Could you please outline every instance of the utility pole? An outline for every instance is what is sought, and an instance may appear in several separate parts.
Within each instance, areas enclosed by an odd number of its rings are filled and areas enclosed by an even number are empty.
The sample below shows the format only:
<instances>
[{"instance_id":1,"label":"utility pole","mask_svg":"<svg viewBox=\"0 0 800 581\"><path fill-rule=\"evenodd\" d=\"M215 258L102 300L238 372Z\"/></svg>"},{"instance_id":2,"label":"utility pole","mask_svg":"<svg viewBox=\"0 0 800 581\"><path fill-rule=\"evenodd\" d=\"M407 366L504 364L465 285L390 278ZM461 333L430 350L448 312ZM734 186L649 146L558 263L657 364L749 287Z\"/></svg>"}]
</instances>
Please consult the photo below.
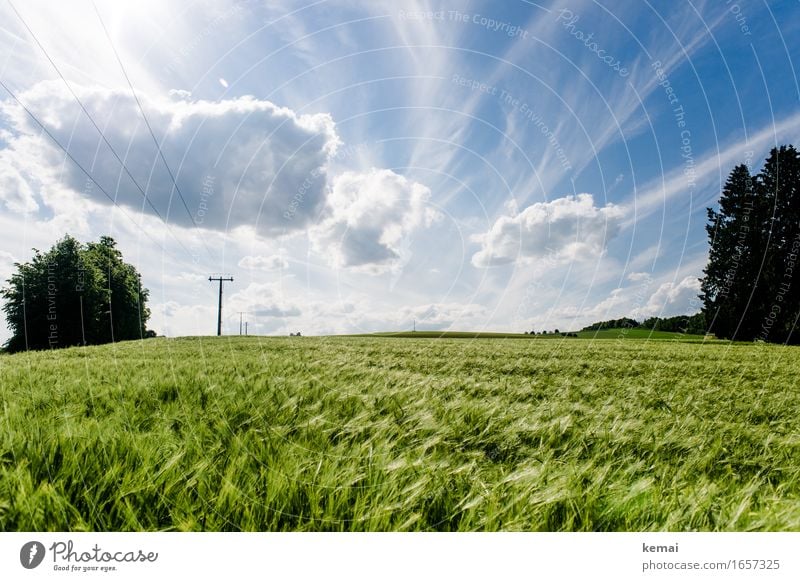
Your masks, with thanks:
<instances>
[{"instance_id":1,"label":"utility pole","mask_svg":"<svg viewBox=\"0 0 800 581\"><path fill-rule=\"evenodd\" d=\"M240 323L239 334L240 336L244 333L242 333L243 329L243 316L244 312L239 312L240 316Z\"/></svg>"},{"instance_id":2,"label":"utility pole","mask_svg":"<svg viewBox=\"0 0 800 581\"><path fill-rule=\"evenodd\" d=\"M248 323L249 322L245 321L245 335L249 334L248 333Z\"/></svg>"},{"instance_id":3,"label":"utility pole","mask_svg":"<svg viewBox=\"0 0 800 581\"><path fill-rule=\"evenodd\" d=\"M223 282L233 282L233 277L213 277L209 276L209 282L218 281L219 283L219 294L218 311L218 315L217 336L221 336L222 324L222 304Z\"/></svg>"},{"instance_id":4,"label":"utility pole","mask_svg":"<svg viewBox=\"0 0 800 581\"><path fill-rule=\"evenodd\" d=\"M416 322L414 318L413 323L413 332L416 332Z\"/></svg>"}]
</instances>

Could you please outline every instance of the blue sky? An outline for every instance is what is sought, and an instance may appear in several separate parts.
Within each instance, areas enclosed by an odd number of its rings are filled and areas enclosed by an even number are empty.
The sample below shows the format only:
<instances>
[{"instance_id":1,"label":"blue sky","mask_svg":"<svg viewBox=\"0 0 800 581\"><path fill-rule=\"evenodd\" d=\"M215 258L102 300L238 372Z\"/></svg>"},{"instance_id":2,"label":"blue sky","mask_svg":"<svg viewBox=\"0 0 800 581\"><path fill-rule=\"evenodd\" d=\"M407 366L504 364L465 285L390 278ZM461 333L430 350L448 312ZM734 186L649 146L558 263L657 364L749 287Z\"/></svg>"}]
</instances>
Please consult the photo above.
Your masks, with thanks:
<instances>
[{"instance_id":1,"label":"blue sky","mask_svg":"<svg viewBox=\"0 0 800 581\"><path fill-rule=\"evenodd\" d=\"M225 331L238 333L239 311L245 312L252 332L322 334L416 328L508 330L575 329L606 317L693 314L706 253L705 208L714 204L728 172L740 162L758 169L771 146L798 142L800 89L795 67L800 58L800 6L796 1L618 2L359 1L177 2L151 0L125 6L108 1L70 3L20 2L0 5L0 78L69 153L55 145L6 92L0 99L0 277L68 232L84 241L111 234L151 291L152 328L169 336L215 332L216 290L207 280L210 273L230 273L236 280L225 288ZM161 161L130 86L142 106L169 168ZM124 170L102 137L125 162Z\"/></svg>"}]
</instances>

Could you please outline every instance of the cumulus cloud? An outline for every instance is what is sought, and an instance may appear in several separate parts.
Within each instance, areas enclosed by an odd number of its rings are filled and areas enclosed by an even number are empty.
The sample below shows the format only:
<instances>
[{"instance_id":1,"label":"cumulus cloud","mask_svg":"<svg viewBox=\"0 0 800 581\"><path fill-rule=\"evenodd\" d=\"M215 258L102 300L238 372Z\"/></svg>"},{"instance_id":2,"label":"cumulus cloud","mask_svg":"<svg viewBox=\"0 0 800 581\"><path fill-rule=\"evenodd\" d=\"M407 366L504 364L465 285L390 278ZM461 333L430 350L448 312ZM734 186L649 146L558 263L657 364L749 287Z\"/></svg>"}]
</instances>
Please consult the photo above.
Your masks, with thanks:
<instances>
[{"instance_id":1,"label":"cumulus cloud","mask_svg":"<svg viewBox=\"0 0 800 581\"><path fill-rule=\"evenodd\" d=\"M269 256L244 256L238 263L239 267L251 270L259 270L270 271L279 270L287 268L289 264L286 259L278 255L273 255Z\"/></svg>"},{"instance_id":2,"label":"cumulus cloud","mask_svg":"<svg viewBox=\"0 0 800 581\"><path fill-rule=\"evenodd\" d=\"M619 233L623 210L612 204L597 208L591 194L583 193L529 206L518 214L498 218L488 232L475 238L481 245L481 249L471 257L473 265L482 268L520 262L526 263L548 260L560 263L572 260L597 258L604 252L607 242Z\"/></svg>"},{"instance_id":3,"label":"cumulus cloud","mask_svg":"<svg viewBox=\"0 0 800 581\"><path fill-rule=\"evenodd\" d=\"M646 305L634 312L633 316L638 317L661 316L671 316L696 312L700 308L699 295L701 284L696 276L687 276L678 283L668 282L661 284L657 290L651 295Z\"/></svg>"},{"instance_id":4,"label":"cumulus cloud","mask_svg":"<svg viewBox=\"0 0 800 581\"><path fill-rule=\"evenodd\" d=\"M339 144L332 118L327 114L300 115L267 101L244 97L216 102L190 101L186 92L172 92L172 98L155 99L140 95L143 106L189 207L183 208L130 92L74 86L77 94L120 155L159 213L173 223L190 227L193 219L199 226L219 230L245 226L253 227L260 235L271 236L305 229L326 205L326 166ZM67 90L58 82L44 81L22 93L21 98L62 144L69 144L70 153L84 165L120 205L155 214L127 176ZM25 139L38 139L37 161L41 173L63 168L62 180L66 186L104 204L111 203L98 188L87 188L85 175L71 162L64 163L64 153L40 134L38 128L12 101L4 101L0 108L10 127L5 146L12 151ZM16 209L35 208L29 191L16 187L25 195L12 203ZM0 173L7 180L20 178L5 168Z\"/></svg>"},{"instance_id":5,"label":"cumulus cloud","mask_svg":"<svg viewBox=\"0 0 800 581\"><path fill-rule=\"evenodd\" d=\"M441 216L426 204L431 193L428 188L386 169L373 169L367 172L345 172L334 179L329 197L329 216L312 233L312 239L317 250L326 254L333 266L354 268L375 273L386 271L401 258L403 241L418 228L429 226Z\"/></svg>"}]
</instances>

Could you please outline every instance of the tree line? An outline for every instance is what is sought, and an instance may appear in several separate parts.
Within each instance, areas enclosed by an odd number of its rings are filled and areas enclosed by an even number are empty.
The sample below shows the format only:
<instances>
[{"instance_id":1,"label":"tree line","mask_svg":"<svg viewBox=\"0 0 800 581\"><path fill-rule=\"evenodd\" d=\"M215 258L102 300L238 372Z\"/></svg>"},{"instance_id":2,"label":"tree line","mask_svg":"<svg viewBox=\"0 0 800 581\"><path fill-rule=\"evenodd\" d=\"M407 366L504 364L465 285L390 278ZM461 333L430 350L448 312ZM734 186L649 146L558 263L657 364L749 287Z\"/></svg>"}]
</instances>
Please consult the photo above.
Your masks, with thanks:
<instances>
[{"instance_id":1,"label":"tree line","mask_svg":"<svg viewBox=\"0 0 800 581\"><path fill-rule=\"evenodd\" d=\"M582 331L596 331L605 329L638 328L654 331L661 331L696 335L706 333L705 313L701 312L693 315L682 315L664 318L658 317L650 317L641 322L631 318L627 317L598 322L583 328Z\"/></svg>"}]
</instances>

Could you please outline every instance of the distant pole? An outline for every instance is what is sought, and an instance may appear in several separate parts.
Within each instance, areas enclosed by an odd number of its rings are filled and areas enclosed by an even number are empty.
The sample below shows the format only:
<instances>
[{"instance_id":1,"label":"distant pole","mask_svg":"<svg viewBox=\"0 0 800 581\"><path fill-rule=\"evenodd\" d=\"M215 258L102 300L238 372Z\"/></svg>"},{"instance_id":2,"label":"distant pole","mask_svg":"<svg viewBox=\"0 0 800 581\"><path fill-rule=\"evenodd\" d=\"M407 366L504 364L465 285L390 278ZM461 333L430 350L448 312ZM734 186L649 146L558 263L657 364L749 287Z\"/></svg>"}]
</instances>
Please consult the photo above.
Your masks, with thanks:
<instances>
[{"instance_id":1,"label":"distant pole","mask_svg":"<svg viewBox=\"0 0 800 581\"><path fill-rule=\"evenodd\" d=\"M217 336L221 336L222 326L222 302L223 286L223 282L233 282L233 277L212 277L210 276L208 280L211 282L215 281L219 281L219 294L218 311L218 315Z\"/></svg>"},{"instance_id":2,"label":"distant pole","mask_svg":"<svg viewBox=\"0 0 800 581\"><path fill-rule=\"evenodd\" d=\"M416 323L414 318L413 323L413 332L417 331L416 330Z\"/></svg>"},{"instance_id":3,"label":"distant pole","mask_svg":"<svg viewBox=\"0 0 800 581\"><path fill-rule=\"evenodd\" d=\"M245 335L249 334L248 333L248 323L249 322L245 321Z\"/></svg>"},{"instance_id":4,"label":"distant pole","mask_svg":"<svg viewBox=\"0 0 800 581\"><path fill-rule=\"evenodd\" d=\"M243 316L244 312L239 312L240 316L240 323L239 334L240 336L244 333L242 333L243 329Z\"/></svg>"}]
</instances>

